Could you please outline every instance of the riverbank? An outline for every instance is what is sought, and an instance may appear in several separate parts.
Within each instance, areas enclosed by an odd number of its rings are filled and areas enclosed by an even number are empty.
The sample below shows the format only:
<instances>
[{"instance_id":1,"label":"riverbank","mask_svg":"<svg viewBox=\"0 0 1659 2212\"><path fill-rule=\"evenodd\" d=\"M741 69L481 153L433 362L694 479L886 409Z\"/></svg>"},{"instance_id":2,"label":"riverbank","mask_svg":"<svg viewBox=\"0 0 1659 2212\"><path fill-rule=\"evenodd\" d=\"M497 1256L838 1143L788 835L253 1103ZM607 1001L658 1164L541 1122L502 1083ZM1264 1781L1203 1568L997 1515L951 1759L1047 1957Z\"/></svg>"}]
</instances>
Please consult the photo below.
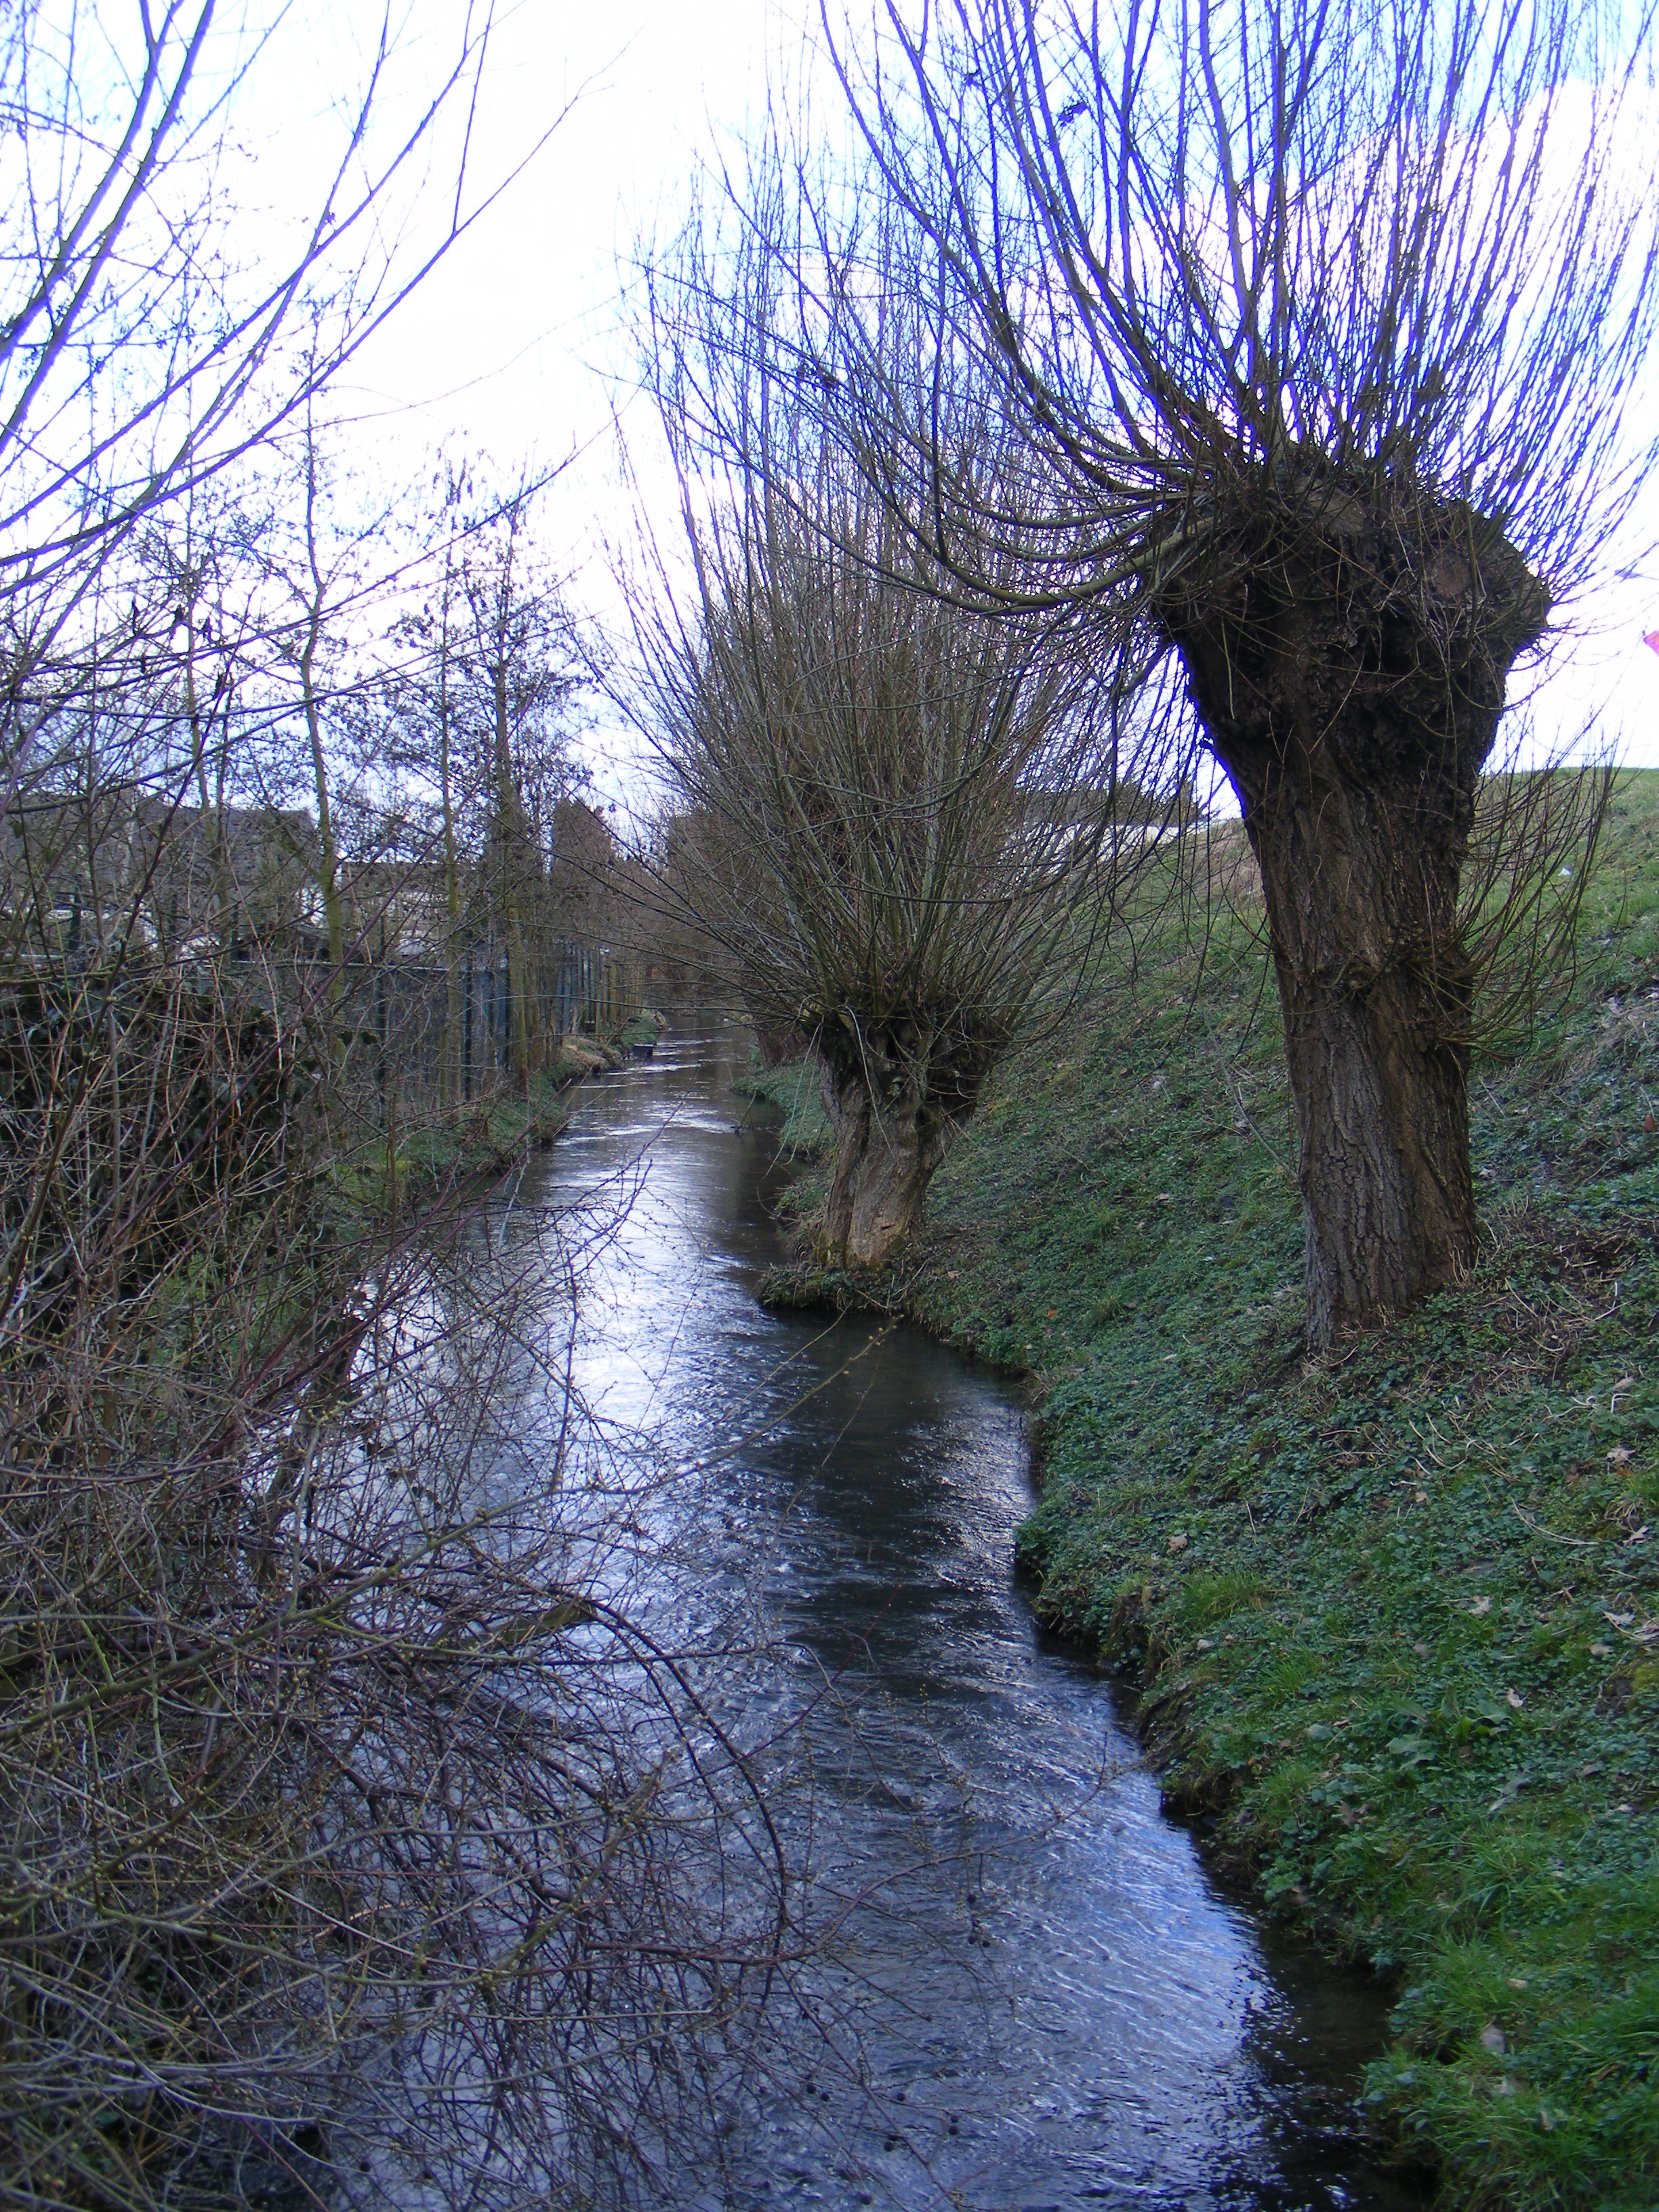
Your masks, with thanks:
<instances>
[{"instance_id":1,"label":"riverbank","mask_svg":"<svg viewBox=\"0 0 1659 2212\"><path fill-rule=\"evenodd\" d=\"M791 1061L768 1068L756 1061L733 1082L732 1090L741 1099L773 1107L781 1117L777 1133L780 1151L787 1159L813 1161L828 1152L832 1134L816 1066L808 1061Z\"/></svg>"},{"instance_id":2,"label":"riverbank","mask_svg":"<svg viewBox=\"0 0 1659 2212\"><path fill-rule=\"evenodd\" d=\"M1639 2211L1659 2197L1659 775L1625 778L1582 921L1575 988L1509 1063L1483 1062L1474 1080L1474 1146L1486 1234L1474 1276L1413 1317L1320 1360L1302 1351L1301 1233L1273 979L1249 907L1218 920L1201 957L1171 932L1140 943L1136 981L1106 980L1064 1036L1011 1062L934 1184L922 1247L898 1283L876 1286L963 1349L1033 1378L1046 1480L1020 1544L1047 1619L1095 1643L1144 1685L1139 1718L1172 1801L1284 1915L1392 1978L1398 2041L1366 2083L1377 2118L1439 2163L1449 2204Z\"/></svg>"},{"instance_id":3,"label":"riverbank","mask_svg":"<svg viewBox=\"0 0 1659 2212\"><path fill-rule=\"evenodd\" d=\"M388 1140L381 1134L349 1152L333 1168L334 1182L351 1202L381 1206L393 1189L412 1191L425 1200L449 1187L467 1189L495 1178L522 1161L532 1150L546 1150L565 1131L572 1109L566 1093L587 1077L617 1071L627 1057L617 1048L574 1036L561 1041L524 1096L505 1085L458 1108L421 1115Z\"/></svg>"}]
</instances>

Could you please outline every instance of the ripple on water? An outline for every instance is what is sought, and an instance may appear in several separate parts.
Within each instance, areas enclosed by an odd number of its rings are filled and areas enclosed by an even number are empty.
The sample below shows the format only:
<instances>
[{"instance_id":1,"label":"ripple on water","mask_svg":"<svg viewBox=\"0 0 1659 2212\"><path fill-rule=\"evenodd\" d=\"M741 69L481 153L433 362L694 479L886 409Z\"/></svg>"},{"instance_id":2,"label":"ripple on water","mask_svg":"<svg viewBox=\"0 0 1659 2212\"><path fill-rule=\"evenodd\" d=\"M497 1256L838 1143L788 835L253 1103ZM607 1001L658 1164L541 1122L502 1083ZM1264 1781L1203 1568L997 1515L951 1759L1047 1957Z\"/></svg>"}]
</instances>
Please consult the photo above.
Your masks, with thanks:
<instances>
[{"instance_id":1,"label":"ripple on water","mask_svg":"<svg viewBox=\"0 0 1659 2212\"><path fill-rule=\"evenodd\" d=\"M724 2169L676 2184L678 2205L959 2206L965 2212L1069 2212L1086 2205L1156 2212L1304 2212L1417 2205L1419 2193L1371 2161L1355 2127L1353 2076L1382 2039L1385 2007L1374 1989L1275 1939L1209 1878L1187 1832L1170 1823L1098 1671L1040 1632L1012 1572L1013 1533L1030 1501L1026 1426L1007 1390L915 1331L761 1310L751 1285L780 1247L764 1202L781 1178L763 1132L730 1093L741 1035L714 1026L668 1038L653 1061L572 1093L576 1112L533 1197L560 1206L632 1189L616 1237L590 1270L575 1356L578 1389L612 1434L647 1431L694 1501L694 1551L708 1586L757 1575L787 1637L789 1665L720 1692L763 1753L775 1814L842 1916L840 1953L809 1988L823 2038L780 2035L772 2072L732 2104Z\"/></svg>"}]
</instances>

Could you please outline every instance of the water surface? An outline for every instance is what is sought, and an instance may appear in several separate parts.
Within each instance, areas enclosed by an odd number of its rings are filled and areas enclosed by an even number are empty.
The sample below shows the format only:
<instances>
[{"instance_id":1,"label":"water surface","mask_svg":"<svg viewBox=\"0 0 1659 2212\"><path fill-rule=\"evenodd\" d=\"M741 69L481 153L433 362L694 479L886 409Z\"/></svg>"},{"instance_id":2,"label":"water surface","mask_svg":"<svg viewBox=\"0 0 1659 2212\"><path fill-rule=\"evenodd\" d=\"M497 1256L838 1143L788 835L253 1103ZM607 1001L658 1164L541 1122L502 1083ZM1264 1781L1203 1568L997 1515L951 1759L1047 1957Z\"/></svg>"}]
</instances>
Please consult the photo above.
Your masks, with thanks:
<instances>
[{"instance_id":1,"label":"water surface","mask_svg":"<svg viewBox=\"0 0 1659 2212\"><path fill-rule=\"evenodd\" d=\"M574 1376L592 1412L619 1439L645 1433L694 1495L708 1577L757 1577L786 1640L787 1664L763 1693L779 1711L738 1717L762 1753L781 1824L815 1865L842 1941L815 1990L831 2040L784 2045L775 2076L732 2112L726 2170L684 2184L690 2205L959 2206L965 2212L1270 2212L1417 2205L1419 2195L1369 2155L1354 2119L1357 2069L1382 2044L1385 2008L1376 1990L1276 1938L1210 1877L1188 1832L1169 1820L1098 1668L1042 1632L1012 1571L1014 1531L1032 1502L1026 1419L1009 1389L911 1328L763 1311L755 1279L782 1249L768 1204L787 1179L771 1129L730 1091L744 1036L715 1024L668 1037L652 1061L573 1092L574 1117L532 1196L564 1209L586 1192L629 1194L626 1216L586 1280Z\"/></svg>"}]
</instances>

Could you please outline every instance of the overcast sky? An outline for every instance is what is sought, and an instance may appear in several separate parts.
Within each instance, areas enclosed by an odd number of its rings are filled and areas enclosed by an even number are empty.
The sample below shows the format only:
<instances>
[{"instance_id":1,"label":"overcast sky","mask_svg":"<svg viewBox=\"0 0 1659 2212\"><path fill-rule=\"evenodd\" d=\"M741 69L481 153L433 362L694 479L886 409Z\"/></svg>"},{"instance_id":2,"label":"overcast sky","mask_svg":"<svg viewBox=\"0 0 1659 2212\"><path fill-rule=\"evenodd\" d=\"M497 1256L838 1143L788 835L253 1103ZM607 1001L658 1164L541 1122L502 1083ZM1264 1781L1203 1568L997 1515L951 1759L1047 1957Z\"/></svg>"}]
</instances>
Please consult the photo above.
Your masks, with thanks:
<instances>
[{"instance_id":1,"label":"overcast sky","mask_svg":"<svg viewBox=\"0 0 1659 2212\"><path fill-rule=\"evenodd\" d=\"M502 21L476 138L486 161L510 161L570 104L552 138L506 198L431 279L355 372L342 398L358 420L364 444L413 469L425 448L460 440L511 469L526 454L544 464L576 453L548 514L556 551L586 578L582 589L602 603L596 544L626 526L611 422L615 409L648 447L648 419L629 403L630 361L619 305L619 271L639 238L676 228L697 161L734 151L763 99L769 58L799 50L808 7L770 0L525 0ZM1608 590L1588 613L1599 633L1576 644L1538 700L1540 726L1555 736L1593 723L1631 764L1659 766L1659 653L1643 644L1643 632L1659 629L1659 585ZM1650 503L1659 536L1659 484Z\"/></svg>"},{"instance_id":2,"label":"overcast sky","mask_svg":"<svg viewBox=\"0 0 1659 2212\"><path fill-rule=\"evenodd\" d=\"M526 458L542 466L574 458L546 501L544 526L554 557L577 574L576 596L611 612L600 544L626 531L630 501L620 485L615 417L648 448L650 417L633 402L634 363L620 297L622 276L640 240L677 228L698 164L740 145L751 103L763 100L768 58L787 37L799 46L801 17L772 0L523 0L507 3L497 33L475 140L480 177L518 158L562 113L551 138L500 204L427 282L336 392L362 445L398 473L414 473L425 453L441 444L483 453L508 474ZM599 756L617 753L616 732L592 740Z\"/></svg>"}]
</instances>

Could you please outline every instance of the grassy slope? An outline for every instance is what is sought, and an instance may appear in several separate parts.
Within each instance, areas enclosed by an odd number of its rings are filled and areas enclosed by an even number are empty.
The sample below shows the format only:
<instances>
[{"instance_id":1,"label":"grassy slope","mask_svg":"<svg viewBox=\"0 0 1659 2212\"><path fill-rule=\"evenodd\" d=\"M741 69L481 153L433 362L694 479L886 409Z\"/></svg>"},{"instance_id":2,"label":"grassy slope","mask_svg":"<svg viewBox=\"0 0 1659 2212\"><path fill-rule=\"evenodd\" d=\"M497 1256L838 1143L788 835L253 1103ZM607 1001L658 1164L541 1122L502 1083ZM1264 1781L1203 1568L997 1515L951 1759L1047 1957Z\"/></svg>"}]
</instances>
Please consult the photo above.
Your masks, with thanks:
<instances>
[{"instance_id":1,"label":"grassy slope","mask_svg":"<svg viewBox=\"0 0 1659 2212\"><path fill-rule=\"evenodd\" d=\"M738 1097L775 1107L783 1118L777 1133L780 1149L786 1158L811 1159L828 1151L831 1134L816 1068L811 1063L792 1062L768 1068L756 1060L734 1086Z\"/></svg>"},{"instance_id":2,"label":"grassy slope","mask_svg":"<svg viewBox=\"0 0 1659 2212\"><path fill-rule=\"evenodd\" d=\"M1301 1243L1276 1006L1260 945L1230 924L1200 963L1170 939L1146 950L1136 989L1103 992L1069 1036L1012 1063L936 1182L914 1305L959 1345L1038 1378L1046 1477L1023 1542L1048 1617L1146 1671L1144 1715L1176 1803L1209 1816L1218 1847L1254 1870L1277 1906L1398 1977L1400 2043L1369 2081L1376 2107L1440 2160L1451 2203L1650 2208L1659 2203L1659 776L1627 778L1586 909L1574 1000L1512 1064L1477 1073L1474 1139L1486 1238L1472 1281L1339 1357L1308 1363L1301 1348Z\"/></svg>"}]
</instances>

